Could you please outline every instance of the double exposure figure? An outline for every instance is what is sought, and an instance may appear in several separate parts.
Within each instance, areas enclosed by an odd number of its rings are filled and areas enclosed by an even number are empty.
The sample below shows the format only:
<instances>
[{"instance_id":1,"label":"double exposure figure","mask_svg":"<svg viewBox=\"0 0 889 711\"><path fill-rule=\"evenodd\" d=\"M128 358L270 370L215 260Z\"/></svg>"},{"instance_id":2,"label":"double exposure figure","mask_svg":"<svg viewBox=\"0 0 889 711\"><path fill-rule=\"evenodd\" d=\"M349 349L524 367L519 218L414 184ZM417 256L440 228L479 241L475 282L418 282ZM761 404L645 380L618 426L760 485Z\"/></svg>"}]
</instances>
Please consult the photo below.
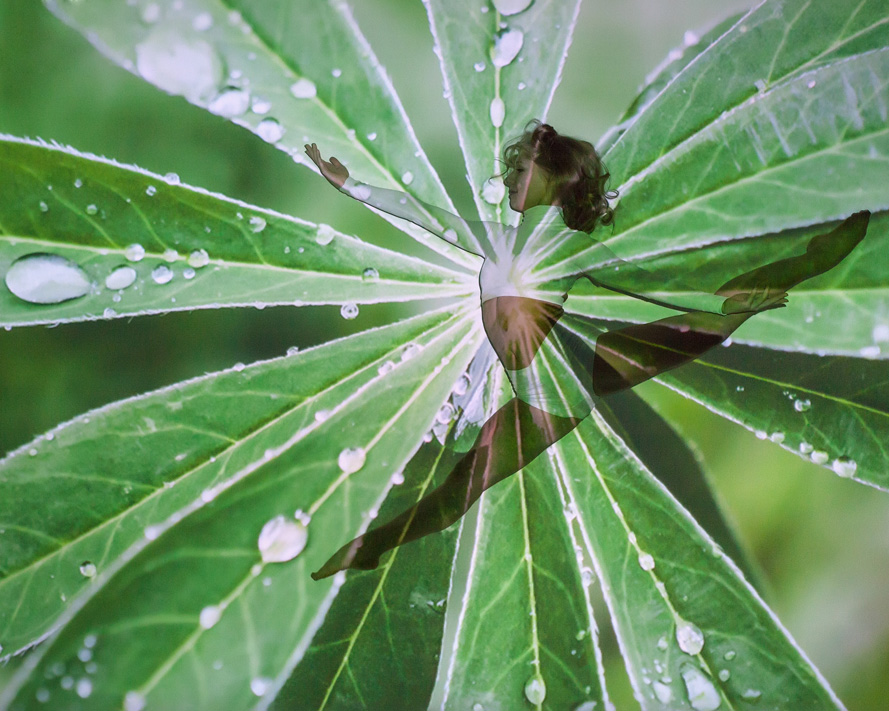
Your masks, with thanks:
<instances>
[{"instance_id":1,"label":"double exposure figure","mask_svg":"<svg viewBox=\"0 0 889 711\"><path fill-rule=\"evenodd\" d=\"M573 429L595 408L597 401L695 359L727 339L746 320L759 312L786 306L788 289L837 265L866 234L869 212L855 213L833 231L811 238L803 254L776 261L732 278L712 294L674 284L669 292L653 273L622 259L590 234L599 223L608 225L614 217L608 200L618 196L604 188L609 176L591 143L559 134L549 125L532 120L520 137L505 147L503 158L510 207L523 215L519 226L468 220L399 192L358 183L335 157L325 161L314 143L305 150L331 184L355 199L419 225L440 238L483 258L479 279L484 330L511 383L515 396L483 424L472 447L462 456L444 482L403 513L344 545L312 578L319 579L348 568L374 569L383 553L409 541L445 529L465 514L483 491L520 470ZM563 305L574 283L584 279L599 287L674 309L680 314L656 321L606 331L592 325L589 319L564 312Z\"/></svg>"}]
</instances>

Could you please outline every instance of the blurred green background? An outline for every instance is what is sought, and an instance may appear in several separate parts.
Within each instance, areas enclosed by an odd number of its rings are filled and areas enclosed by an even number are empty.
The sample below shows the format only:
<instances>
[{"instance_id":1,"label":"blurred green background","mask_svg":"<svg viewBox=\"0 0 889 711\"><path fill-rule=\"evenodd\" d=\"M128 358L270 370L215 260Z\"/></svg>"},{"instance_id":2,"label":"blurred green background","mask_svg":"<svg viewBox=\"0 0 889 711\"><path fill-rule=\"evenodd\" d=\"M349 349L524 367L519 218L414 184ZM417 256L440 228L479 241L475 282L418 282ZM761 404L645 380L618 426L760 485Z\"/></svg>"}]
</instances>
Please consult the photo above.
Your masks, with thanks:
<instances>
[{"instance_id":1,"label":"blurred green background","mask_svg":"<svg viewBox=\"0 0 889 711\"><path fill-rule=\"evenodd\" d=\"M851 711L886 709L889 700L889 501L883 493L841 478L651 383L637 388L699 448L729 516L768 581L767 601ZM104 59L84 38L55 19L36 0L0 0L0 132L54 140L163 174L172 170L188 183L311 220L329 222L344 231L383 243L395 236L394 228L329 188L324 181L250 133L176 98L167 96ZM0 453L19 446L41 432L88 409L238 362L281 355L291 346L305 347L384 322L403 312L403 307L367 306L353 322L340 318L337 307L220 310L0 332ZM751 3L731 0L585 0L562 81L548 118L559 131L596 141L629 103L643 79L682 40L686 30L703 30ZM456 138L420 0L354 0L354 14L391 75L421 141L460 210L473 211ZM600 618L611 689L617 709L636 709L605 614Z\"/></svg>"}]
</instances>

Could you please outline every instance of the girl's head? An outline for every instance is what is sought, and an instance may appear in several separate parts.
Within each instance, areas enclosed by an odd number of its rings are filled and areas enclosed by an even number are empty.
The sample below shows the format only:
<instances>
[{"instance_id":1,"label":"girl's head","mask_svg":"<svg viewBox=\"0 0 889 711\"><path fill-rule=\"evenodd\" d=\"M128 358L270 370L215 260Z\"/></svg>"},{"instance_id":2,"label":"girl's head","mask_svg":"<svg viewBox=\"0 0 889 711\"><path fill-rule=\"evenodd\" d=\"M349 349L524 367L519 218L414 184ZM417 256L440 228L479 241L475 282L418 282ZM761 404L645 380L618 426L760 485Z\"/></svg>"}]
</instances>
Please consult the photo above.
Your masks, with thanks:
<instances>
[{"instance_id":1,"label":"girl's head","mask_svg":"<svg viewBox=\"0 0 889 711\"><path fill-rule=\"evenodd\" d=\"M560 205L565 223L573 229L590 233L599 221L607 225L613 221L613 212L607 201L617 197L617 191L605 192L605 184L609 176L592 143L558 134L553 127L535 119L528 123L523 134L505 147L503 153L505 166L504 182L509 190L511 208L520 212L537 205Z\"/></svg>"}]
</instances>

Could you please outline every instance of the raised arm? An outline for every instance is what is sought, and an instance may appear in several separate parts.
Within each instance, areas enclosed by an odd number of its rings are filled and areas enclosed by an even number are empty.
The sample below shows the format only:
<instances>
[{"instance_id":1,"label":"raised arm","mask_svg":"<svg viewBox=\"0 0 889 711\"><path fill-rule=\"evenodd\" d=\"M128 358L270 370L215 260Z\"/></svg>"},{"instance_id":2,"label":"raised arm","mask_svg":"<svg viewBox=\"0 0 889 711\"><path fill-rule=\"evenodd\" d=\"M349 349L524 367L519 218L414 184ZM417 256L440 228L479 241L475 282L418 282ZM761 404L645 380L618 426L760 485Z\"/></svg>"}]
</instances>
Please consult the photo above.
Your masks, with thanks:
<instances>
[{"instance_id":1,"label":"raised arm","mask_svg":"<svg viewBox=\"0 0 889 711\"><path fill-rule=\"evenodd\" d=\"M423 228L440 238L459 248L479 256L484 256L483 251L474 233L466 220L443 209L423 202L404 192L372 186L356 181L350 177L348 170L338 159L332 156L329 161L324 161L315 143L305 145L306 153L318 167L322 175L336 188L351 197L394 216L407 220Z\"/></svg>"}]
</instances>

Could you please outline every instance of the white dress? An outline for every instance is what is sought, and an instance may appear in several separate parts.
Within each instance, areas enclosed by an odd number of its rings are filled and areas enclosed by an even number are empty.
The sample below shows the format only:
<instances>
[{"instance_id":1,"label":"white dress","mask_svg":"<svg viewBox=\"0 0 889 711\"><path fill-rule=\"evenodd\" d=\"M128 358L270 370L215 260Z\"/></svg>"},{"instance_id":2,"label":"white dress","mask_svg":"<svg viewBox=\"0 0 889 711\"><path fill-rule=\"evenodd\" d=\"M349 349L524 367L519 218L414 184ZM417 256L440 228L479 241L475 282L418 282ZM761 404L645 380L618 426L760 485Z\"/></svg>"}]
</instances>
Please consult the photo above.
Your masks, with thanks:
<instances>
[{"instance_id":1,"label":"white dress","mask_svg":"<svg viewBox=\"0 0 889 711\"><path fill-rule=\"evenodd\" d=\"M341 191L380 210L415 223L453 245L484 258L479 277L484 326L518 398L535 407L563 417L585 417L595 405L592 383L592 368L596 337L601 331L581 317L563 314L562 307L574 282L585 277L597 286L683 311L703 311L722 315L725 297L689 289L682 293L657 293L659 285L654 274L618 258L608 247L582 232L573 230L564 223L560 207L547 205L527 209L518 227L493 222L471 221L421 201L405 193L366 185L348 178Z\"/></svg>"}]
</instances>

